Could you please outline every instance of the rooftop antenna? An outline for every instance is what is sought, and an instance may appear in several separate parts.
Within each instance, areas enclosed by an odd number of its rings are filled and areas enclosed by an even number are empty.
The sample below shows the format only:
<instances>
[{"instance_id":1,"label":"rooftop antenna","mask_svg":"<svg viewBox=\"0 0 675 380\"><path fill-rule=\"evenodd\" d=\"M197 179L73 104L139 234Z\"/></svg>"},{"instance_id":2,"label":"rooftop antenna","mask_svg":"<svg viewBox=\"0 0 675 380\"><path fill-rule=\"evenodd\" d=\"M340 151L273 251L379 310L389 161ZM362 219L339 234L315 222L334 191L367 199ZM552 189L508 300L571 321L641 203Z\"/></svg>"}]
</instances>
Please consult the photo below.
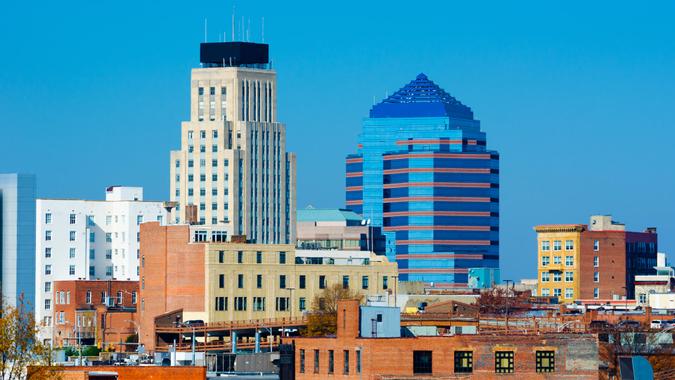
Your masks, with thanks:
<instances>
[{"instance_id":1,"label":"rooftop antenna","mask_svg":"<svg viewBox=\"0 0 675 380\"><path fill-rule=\"evenodd\" d=\"M265 41L264 34L265 31L264 26L265 26L264 19L264 15L262 18L262 43L266 42Z\"/></svg>"},{"instance_id":2,"label":"rooftop antenna","mask_svg":"<svg viewBox=\"0 0 675 380\"><path fill-rule=\"evenodd\" d=\"M205 18L204 21L204 41L205 43L208 42L207 37L207 18Z\"/></svg>"},{"instance_id":3,"label":"rooftop antenna","mask_svg":"<svg viewBox=\"0 0 675 380\"><path fill-rule=\"evenodd\" d=\"M232 42L236 41L235 40L235 6L233 3L232 18L232 26L231 24L232 30L232 35L231 33L232 38Z\"/></svg>"}]
</instances>

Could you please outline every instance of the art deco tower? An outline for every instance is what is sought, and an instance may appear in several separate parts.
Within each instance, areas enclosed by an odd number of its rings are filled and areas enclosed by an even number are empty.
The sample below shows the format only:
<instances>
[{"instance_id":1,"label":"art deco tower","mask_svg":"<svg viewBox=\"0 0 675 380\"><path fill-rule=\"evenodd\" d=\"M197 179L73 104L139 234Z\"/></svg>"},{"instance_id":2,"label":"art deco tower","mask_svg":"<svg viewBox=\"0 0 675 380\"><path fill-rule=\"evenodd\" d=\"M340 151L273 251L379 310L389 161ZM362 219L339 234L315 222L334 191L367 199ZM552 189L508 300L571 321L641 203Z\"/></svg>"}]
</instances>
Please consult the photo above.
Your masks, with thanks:
<instances>
[{"instance_id":1,"label":"art deco tower","mask_svg":"<svg viewBox=\"0 0 675 380\"><path fill-rule=\"evenodd\" d=\"M277 122L276 96L277 92L276 73L271 68L268 57L268 45L243 42L201 43L200 60L203 67L192 69L190 88L190 120L181 124L181 149L171 152L170 197L179 204L173 212L173 219L179 222L206 225L213 230L222 231L228 238L234 235L246 235L247 239L259 243L289 243L295 240L295 155L285 151L285 125Z\"/></svg>"}]
</instances>

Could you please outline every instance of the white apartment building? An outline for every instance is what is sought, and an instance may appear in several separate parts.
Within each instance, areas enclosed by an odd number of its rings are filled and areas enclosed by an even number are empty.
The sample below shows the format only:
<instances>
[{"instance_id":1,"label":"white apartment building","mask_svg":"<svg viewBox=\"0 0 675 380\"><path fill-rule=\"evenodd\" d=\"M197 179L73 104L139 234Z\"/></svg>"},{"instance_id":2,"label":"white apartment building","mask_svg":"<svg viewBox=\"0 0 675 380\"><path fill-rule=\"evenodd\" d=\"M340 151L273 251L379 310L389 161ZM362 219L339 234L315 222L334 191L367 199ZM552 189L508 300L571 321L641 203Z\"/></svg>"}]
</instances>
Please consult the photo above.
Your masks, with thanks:
<instances>
[{"instance_id":1,"label":"white apartment building","mask_svg":"<svg viewBox=\"0 0 675 380\"><path fill-rule=\"evenodd\" d=\"M257 243L292 243L295 239L295 155L286 152L285 125L277 121L276 97L277 91L276 74L268 64L268 45L243 42L225 42L221 43L203 43L200 59L203 67L192 69L190 88L190 120L181 124L181 149L171 152L170 175L170 200L178 202L171 219L179 222L215 226L229 238L233 235L245 235L251 241Z\"/></svg>"},{"instance_id":2,"label":"white apartment building","mask_svg":"<svg viewBox=\"0 0 675 380\"><path fill-rule=\"evenodd\" d=\"M147 221L158 221L163 224L167 219L167 212L163 202L143 201L143 188L113 186L106 189L105 201L95 200L38 199L36 203L36 229L35 260L36 264L35 289L36 321L44 321L45 333L42 339L50 339L52 316L54 305L52 290L54 280L104 280L108 279L127 280L138 280L139 268L140 224Z\"/></svg>"}]
</instances>

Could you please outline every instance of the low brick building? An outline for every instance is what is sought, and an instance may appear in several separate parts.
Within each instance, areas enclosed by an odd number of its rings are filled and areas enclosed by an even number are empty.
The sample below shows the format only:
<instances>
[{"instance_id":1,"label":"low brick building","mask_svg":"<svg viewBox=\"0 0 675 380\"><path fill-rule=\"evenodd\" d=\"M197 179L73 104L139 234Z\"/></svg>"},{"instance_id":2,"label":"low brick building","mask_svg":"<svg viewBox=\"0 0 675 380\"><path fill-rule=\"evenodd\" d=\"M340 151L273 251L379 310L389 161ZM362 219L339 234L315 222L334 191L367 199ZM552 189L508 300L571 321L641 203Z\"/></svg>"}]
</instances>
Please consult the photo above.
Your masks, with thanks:
<instances>
[{"instance_id":1,"label":"low brick building","mask_svg":"<svg viewBox=\"0 0 675 380\"><path fill-rule=\"evenodd\" d=\"M70 367L64 367L61 376L63 380L86 380L90 379L103 380L134 380L138 379L153 380L206 380L206 368L190 366L180 367L146 366L72 366Z\"/></svg>"},{"instance_id":2,"label":"low brick building","mask_svg":"<svg viewBox=\"0 0 675 380\"><path fill-rule=\"evenodd\" d=\"M127 347L124 343L129 335L136 334L138 325L136 307L138 300L138 281L98 280L68 280L66 281L55 281L53 286L54 296L53 320L52 329L55 346L97 345L102 348L113 347L118 351L133 351L136 347Z\"/></svg>"},{"instance_id":3,"label":"low brick building","mask_svg":"<svg viewBox=\"0 0 675 380\"><path fill-rule=\"evenodd\" d=\"M393 379L450 377L464 375L479 379L489 379L504 374L514 374L520 379L551 378L598 379L598 337L591 334L571 334L513 335L497 334L414 337L369 338L360 335L359 317L360 307L356 300L339 302L337 318L338 326L336 337L306 337L289 339L295 346L295 379L313 379L334 377L360 379Z\"/></svg>"}]
</instances>

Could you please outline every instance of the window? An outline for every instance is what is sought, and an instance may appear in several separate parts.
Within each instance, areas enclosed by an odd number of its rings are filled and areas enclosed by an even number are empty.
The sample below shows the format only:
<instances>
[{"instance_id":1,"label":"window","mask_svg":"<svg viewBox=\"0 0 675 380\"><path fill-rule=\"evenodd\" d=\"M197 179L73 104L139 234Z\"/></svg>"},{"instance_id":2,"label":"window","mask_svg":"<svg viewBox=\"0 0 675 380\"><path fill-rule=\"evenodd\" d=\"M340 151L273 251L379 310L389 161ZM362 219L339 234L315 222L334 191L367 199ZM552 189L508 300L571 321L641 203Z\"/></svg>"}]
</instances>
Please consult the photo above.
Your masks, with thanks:
<instances>
[{"instance_id":1,"label":"window","mask_svg":"<svg viewBox=\"0 0 675 380\"><path fill-rule=\"evenodd\" d=\"M562 273L560 272L553 272L553 281L556 282L561 282L562 278Z\"/></svg>"},{"instance_id":2,"label":"window","mask_svg":"<svg viewBox=\"0 0 675 380\"><path fill-rule=\"evenodd\" d=\"M69 231L69 241L75 241L76 235L76 231Z\"/></svg>"},{"instance_id":3,"label":"window","mask_svg":"<svg viewBox=\"0 0 675 380\"><path fill-rule=\"evenodd\" d=\"M256 262L257 264L261 264L262 262L262 253L261 251L257 251L256 254Z\"/></svg>"},{"instance_id":4,"label":"window","mask_svg":"<svg viewBox=\"0 0 675 380\"><path fill-rule=\"evenodd\" d=\"M304 275L300 275L299 278L299 288L301 289L305 289L306 287L306 276Z\"/></svg>"},{"instance_id":5,"label":"window","mask_svg":"<svg viewBox=\"0 0 675 380\"><path fill-rule=\"evenodd\" d=\"M52 266L50 265L45 265L45 275L51 275L51 270Z\"/></svg>"},{"instance_id":6,"label":"window","mask_svg":"<svg viewBox=\"0 0 675 380\"><path fill-rule=\"evenodd\" d=\"M554 240L553 249L555 251L560 251L562 247L561 246L561 241L559 240Z\"/></svg>"},{"instance_id":7,"label":"window","mask_svg":"<svg viewBox=\"0 0 675 380\"><path fill-rule=\"evenodd\" d=\"M330 374L334 373L334 350L329 350L328 353L328 373Z\"/></svg>"},{"instance_id":8,"label":"window","mask_svg":"<svg viewBox=\"0 0 675 380\"><path fill-rule=\"evenodd\" d=\"M45 310L50 310L51 308L51 299L45 299L44 302L44 306Z\"/></svg>"},{"instance_id":9,"label":"window","mask_svg":"<svg viewBox=\"0 0 675 380\"><path fill-rule=\"evenodd\" d=\"M594 256L594 267L597 267L595 268L599 267L599 256Z\"/></svg>"},{"instance_id":10,"label":"window","mask_svg":"<svg viewBox=\"0 0 675 380\"><path fill-rule=\"evenodd\" d=\"M94 243L95 241L95 233L94 231L90 231L89 236L89 242Z\"/></svg>"},{"instance_id":11,"label":"window","mask_svg":"<svg viewBox=\"0 0 675 380\"><path fill-rule=\"evenodd\" d=\"M570 251L574 249L574 244L573 240L566 240L565 243L565 249L566 251Z\"/></svg>"},{"instance_id":12,"label":"window","mask_svg":"<svg viewBox=\"0 0 675 380\"><path fill-rule=\"evenodd\" d=\"M595 251L599 251L600 245L600 244L599 240L594 240L593 249Z\"/></svg>"},{"instance_id":13,"label":"window","mask_svg":"<svg viewBox=\"0 0 675 380\"><path fill-rule=\"evenodd\" d=\"M542 266L548 266L550 262L550 256L542 256L541 261L542 259Z\"/></svg>"},{"instance_id":14,"label":"window","mask_svg":"<svg viewBox=\"0 0 675 380\"><path fill-rule=\"evenodd\" d=\"M280 275L279 278L279 288L281 289L285 289L286 287L286 276L284 275Z\"/></svg>"},{"instance_id":15,"label":"window","mask_svg":"<svg viewBox=\"0 0 675 380\"><path fill-rule=\"evenodd\" d=\"M454 356L454 373L472 373L473 367L473 351L455 351Z\"/></svg>"},{"instance_id":16,"label":"window","mask_svg":"<svg viewBox=\"0 0 675 380\"><path fill-rule=\"evenodd\" d=\"M245 297L235 297L235 311L245 311L247 308L247 298Z\"/></svg>"},{"instance_id":17,"label":"window","mask_svg":"<svg viewBox=\"0 0 675 380\"><path fill-rule=\"evenodd\" d=\"M71 213L70 215L69 213L69 224L74 225L72 224L76 224L76 214Z\"/></svg>"},{"instance_id":18,"label":"window","mask_svg":"<svg viewBox=\"0 0 675 380\"><path fill-rule=\"evenodd\" d=\"M112 258L112 249L106 249L106 253L105 257L108 261L109 260Z\"/></svg>"},{"instance_id":19,"label":"window","mask_svg":"<svg viewBox=\"0 0 675 380\"><path fill-rule=\"evenodd\" d=\"M319 360L319 351L320 350L316 349L314 351L314 373L319 373L319 369L320 365Z\"/></svg>"},{"instance_id":20,"label":"window","mask_svg":"<svg viewBox=\"0 0 675 380\"><path fill-rule=\"evenodd\" d=\"M135 292L132 292L131 297L132 295L131 301L133 305L137 304L137 292L133 291Z\"/></svg>"},{"instance_id":21,"label":"window","mask_svg":"<svg viewBox=\"0 0 675 380\"><path fill-rule=\"evenodd\" d=\"M105 234L105 239L107 243L111 243L112 241L112 233L109 233L109 232Z\"/></svg>"},{"instance_id":22,"label":"window","mask_svg":"<svg viewBox=\"0 0 675 380\"><path fill-rule=\"evenodd\" d=\"M260 289L262 288L263 276L259 274L256 277L256 286L259 290Z\"/></svg>"},{"instance_id":23,"label":"window","mask_svg":"<svg viewBox=\"0 0 675 380\"><path fill-rule=\"evenodd\" d=\"M304 349L300 349L299 352L299 361L300 363L299 368L299 372L301 373L305 373L305 351Z\"/></svg>"},{"instance_id":24,"label":"window","mask_svg":"<svg viewBox=\"0 0 675 380\"><path fill-rule=\"evenodd\" d=\"M574 256L569 255L565 257L565 265L568 266L573 266L574 264Z\"/></svg>"},{"instance_id":25,"label":"window","mask_svg":"<svg viewBox=\"0 0 675 380\"><path fill-rule=\"evenodd\" d=\"M306 298L304 297L300 297L299 300L299 310L301 311L305 311L306 309Z\"/></svg>"},{"instance_id":26,"label":"window","mask_svg":"<svg viewBox=\"0 0 675 380\"><path fill-rule=\"evenodd\" d=\"M562 289L558 288L554 288L556 289L552 289L554 290L553 295L556 297L561 297L562 293Z\"/></svg>"},{"instance_id":27,"label":"window","mask_svg":"<svg viewBox=\"0 0 675 380\"><path fill-rule=\"evenodd\" d=\"M514 373L514 351L496 351L495 354L495 373Z\"/></svg>"},{"instance_id":28,"label":"window","mask_svg":"<svg viewBox=\"0 0 675 380\"><path fill-rule=\"evenodd\" d=\"M387 290L388 288L388 276L383 276L382 279L382 286L383 290Z\"/></svg>"},{"instance_id":29,"label":"window","mask_svg":"<svg viewBox=\"0 0 675 380\"><path fill-rule=\"evenodd\" d=\"M242 262L243 264L243 251L238 251L237 254L237 263L241 264Z\"/></svg>"},{"instance_id":30,"label":"window","mask_svg":"<svg viewBox=\"0 0 675 380\"><path fill-rule=\"evenodd\" d=\"M541 292L541 296L543 296L548 297L550 294L550 290L547 288L543 288Z\"/></svg>"},{"instance_id":31,"label":"window","mask_svg":"<svg viewBox=\"0 0 675 380\"><path fill-rule=\"evenodd\" d=\"M70 248L69 249L69 258L75 258L76 254L76 249L72 247Z\"/></svg>"},{"instance_id":32,"label":"window","mask_svg":"<svg viewBox=\"0 0 675 380\"><path fill-rule=\"evenodd\" d=\"M85 298L85 303L90 304L92 303L92 294L91 290L87 290Z\"/></svg>"},{"instance_id":33,"label":"window","mask_svg":"<svg viewBox=\"0 0 675 380\"><path fill-rule=\"evenodd\" d=\"M224 251L219 251L219 255L218 260L219 263L224 263Z\"/></svg>"},{"instance_id":34,"label":"window","mask_svg":"<svg viewBox=\"0 0 675 380\"><path fill-rule=\"evenodd\" d=\"M226 301L227 297L223 297L222 296L218 297L215 297L215 310L218 311L226 311L227 309L227 303Z\"/></svg>"},{"instance_id":35,"label":"window","mask_svg":"<svg viewBox=\"0 0 675 380\"><path fill-rule=\"evenodd\" d=\"M369 280L368 276L362 276L362 289L367 290L369 286Z\"/></svg>"},{"instance_id":36,"label":"window","mask_svg":"<svg viewBox=\"0 0 675 380\"><path fill-rule=\"evenodd\" d=\"M348 289L349 287L349 276L347 275L343 275L342 280L342 285L343 289Z\"/></svg>"},{"instance_id":37,"label":"window","mask_svg":"<svg viewBox=\"0 0 675 380\"><path fill-rule=\"evenodd\" d=\"M52 254L52 248L48 247L46 248L45 249L45 258L50 258Z\"/></svg>"},{"instance_id":38,"label":"window","mask_svg":"<svg viewBox=\"0 0 675 380\"><path fill-rule=\"evenodd\" d=\"M238 274L238 288L240 288L240 289L244 287L244 275L242 274Z\"/></svg>"},{"instance_id":39,"label":"window","mask_svg":"<svg viewBox=\"0 0 675 380\"><path fill-rule=\"evenodd\" d=\"M600 272L596 271L594 273L593 280L594 278L594 282L599 282L599 273Z\"/></svg>"},{"instance_id":40,"label":"window","mask_svg":"<svg viewBox=\"0 0 675 380\"><path fill-rule=\"evenodd\" d=\"M573 282L574 280L574 272L568 271L566 272L565 273L565 282Z\"/></svg>"},{"instance_id":41,"label":"window","mask_svg":"<svg viewBox=\"0 0 675 380\"><path fill-rule=\"evenodd\" d=\"M321 289L325 289L326 287L326 276L324 275L320 275L319 278L319 288Z\"/></svg>"},{"instance_id":42,"label":"window","mask_svg":"<svg viewBox=\"0 0 675 380\"><path fill-rule=\"evenodd\" d=\"M432 374L432 351L413 351L413 374Z\"/></svg>"},{"instance_id":43,"label":"window","mask_svg":"<svg viewBox=\"0 0 675 380\"><path fill-rule=\"evenodd\" d=\"M344 358L344 363L343 374L349 374L349 350L344 350L343 354Z\"/></svg>"},{"instance_id":44,"label":"window","mask_svg":"<svg viewBox=\"0 0 675 380\"><path fill-rule=\"evenodd\" d=\"M46 230L45 233L45 240L47 241L51 241L52 233L52 231L50 230Z\"/></svg>"},{"instance_id":45,"label":"window","mask_svg":"<svg viewBox=\"0 0 675 380\"><path fill-rule=\"evenodd\" d=\"M44 285L44 291L47 292L51 292L51 282L45 282Z\"/></svg>"},{"instance_id":46,"label":"window","mask_svg":"<svg viewBox=\"0 0 675 380\"><path fill-rule=\"evenodd\" d=\"M593 295L594 293L594 298L597 299L599 298L599 288L594 288Z\"/></svg>"},{"instance_id":47,"label":"window","mask_svg":"<svg viewBox=\"0 0 675 380\"><path fill-rule=\"evenodd\" d=\"M647 303L647 297L646 293L640 293L639 296L639 303L643 304Z\"/></svg>"},{"instance_id":48,"label":"window","mask_svg":"<svg viewBox=\"0 0 675 380\"><path fill-rule=\"evenodd\" d=\"M558 265L562 263L562 257L560 256L555 256L553 257L554 263L554 264L558 264Z\"/></svg>"},{"instance_id":49,"label":"window","mask_svg":"<svg viewBox=\"0 0 675 380\"><path fill-rule=\"evenodd\" d=\"M542 272L541 277L541 281L544 282L549 282L550 280L550 273L548 272Z\"/></svg>"},{"instance_id":50,"label":"window","mask_svg":"<svg viewBox=\"0 0 675 380\"><path fill-rule=\"evenodd\" d=\"M52 214L50 213L46 213L45 216L45 224L51 224L52 220Z\"/></svg>"},{"instance_id":51,"label":"window","mask_svg":"<svg viewBox=\"0 0 675 380\"><path fill-rule=\"evenodd\" d=\"M265 297L253 297L253 310L256 311L265 311Z\"/></svg>"},{"instance_id":52,"label":"window","mask_svg":"<svg viewBox=\"0 0 675 380\"><path fill-rule=\"evenodd\" d=\"M290 299L287 297L277 297L276 300L276 311L288 311L289 309L289 303Z\"/></svg>"},{"instance_id":53,"label":"window","mask_svg":"<svg viewBox=\"0 0 675 380\"><path fill-rule=\"evenodd\" d=\"M361 351L360 349L356 351L356 373L358 373L360 374L362 370L362 358Z\"/></svg>"},{"instance_id":54,"label":"window","mask_svg":"<svg viewBox=\"0 0 675 380\"><path fill-rule=\"evenodd\" d=\"M106 276L110 277L111 275L112 277L113 271L113 267L111 266L107 266L106 269Z\"/></svg>"},{"instance_id":55,"label":"window","mask_svg":"<svg viewBox=\"0 0 675 380\"><path fill-rule=\"evenodd\" d=\"M570 299L574 298L574 295L573 288L566 288L565 291L565 298Z\"/></svg>"},{"instance_id":56,"label":"window","mask_svg":"<svg viewBox=\"0 0 675 380\"><path fill-rule=\"evenodd\" d=\"M286 262L286 252L279 252L279 264L285 264Z\"/></svg>"},{"instance_id":57,"label":"window","mask_svg":"<svg viewBox=\"0 0 675 380\"><path fill-rule=\"evenodd\" d=\"M554 351L536 351L536 372L541 373L554 372L555 362Z\"/></svg>"},{"instance_id":58,"label":"window","mask_svg":"<svg viewBox=\"0 0 675 380\"><path fill-rule=\"evenodd\" d=\"M224 274L220 274L219 277L219 288L223 289L225 286L225 276Z\"/></svg>"},{"instance_id":59,"label":"window","mask_svg":"<svg viewBox=\"0 0 675 380\"><path fill-rule=\"evenodd\" d=\"M541 242L541 250L544 251L549 251L550 249L550 242L551 241L545 240Z\"/></svg>"}]
</instances>

